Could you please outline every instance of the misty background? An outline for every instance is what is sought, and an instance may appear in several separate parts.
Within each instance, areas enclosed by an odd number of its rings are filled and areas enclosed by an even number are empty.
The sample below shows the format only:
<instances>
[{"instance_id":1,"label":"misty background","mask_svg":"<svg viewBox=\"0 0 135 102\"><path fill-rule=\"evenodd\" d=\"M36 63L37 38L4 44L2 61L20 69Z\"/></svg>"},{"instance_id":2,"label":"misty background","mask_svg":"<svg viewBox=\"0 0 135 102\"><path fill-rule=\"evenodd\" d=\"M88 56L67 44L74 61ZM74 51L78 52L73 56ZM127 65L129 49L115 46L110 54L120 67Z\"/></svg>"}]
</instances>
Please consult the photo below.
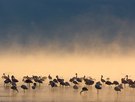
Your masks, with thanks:
<instances>
[{"instance_id":1,"label":"misty background","mask_svg":"<svg viewBox=\"0 0 135 102\"><path fill-rule=\"evenodd\" d=\"M36 74L41 75L48 75L49 73L54 76L57 74L68 77L74 75L77 71L79 75L95 76L100 79L100 75L105 75L105 77L119 78L124 76L127 74L133 77L135 76L134 74L135 46L134 47L135 39L135 11L134 13L135 7L135 0L56 0L18 0L0 0L0 75L4 72L8 74L14 74L19 76L26 75L31 75Z\"/></svg>"},{"instance_id":2,"label":"misty background","mask_svg":"<svg viewBox=\"0 0 135 102\"><path fill-rule=\"evenodd\" d=\"M60 52L84 52L84 53L93 51L106 53L115 52L120 54L124 53L125 54L134 49L134 43L135 33L134 35L135 27L135 15L134 8L135 1L133 0L128 1L126 0L67 0L56 0L58 1L50 0L39 0L41 1L33 0L1 0L0 3L0 48L1 52L5 52L5 50L10 51L21 53L27 53L31 51L44 50Z\"/></svg>"}]
</instances>

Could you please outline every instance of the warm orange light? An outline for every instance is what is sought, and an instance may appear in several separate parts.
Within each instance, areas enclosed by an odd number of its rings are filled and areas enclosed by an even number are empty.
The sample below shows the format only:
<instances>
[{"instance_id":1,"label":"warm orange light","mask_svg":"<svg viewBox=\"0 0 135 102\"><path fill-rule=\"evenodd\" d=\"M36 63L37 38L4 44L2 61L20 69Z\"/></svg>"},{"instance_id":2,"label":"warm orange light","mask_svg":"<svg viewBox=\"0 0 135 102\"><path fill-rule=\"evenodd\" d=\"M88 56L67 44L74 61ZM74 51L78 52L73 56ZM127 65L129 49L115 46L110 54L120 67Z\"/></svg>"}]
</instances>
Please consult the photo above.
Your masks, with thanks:
<instances>
[{"instance_id":1,"label":"warm orange light","mask_svg":"<svg viewBox=\"0 0 135 102\"><path fill-rule=\"evenodd\" d=\"M135 69L135 65L134 60L135 62L135 57L133 56L112 56L114 55L110 56L93 55L89 54L85 55L73 54L62 54L62 55L47 53L48 54L39 53L37 54L30 54L26 55L16 54L12 54L2 55L0 61L0 74L4 73L4 72L11 75L11 74L15 74L16 76L20 77L24 75L42 75L46 76L49 74L51 74L53 76L57 75L57 74L64 77L70 77L74 75L75 75L76 71L79 75L80 76L84 76L84 75L93 77L97 79L101 78L100 77L100 75L104 75L105 77L109 77L112 79L119 79L127 74L128 74L135 78L135 73L134 75Z\"/></svg>"}]
</instances>

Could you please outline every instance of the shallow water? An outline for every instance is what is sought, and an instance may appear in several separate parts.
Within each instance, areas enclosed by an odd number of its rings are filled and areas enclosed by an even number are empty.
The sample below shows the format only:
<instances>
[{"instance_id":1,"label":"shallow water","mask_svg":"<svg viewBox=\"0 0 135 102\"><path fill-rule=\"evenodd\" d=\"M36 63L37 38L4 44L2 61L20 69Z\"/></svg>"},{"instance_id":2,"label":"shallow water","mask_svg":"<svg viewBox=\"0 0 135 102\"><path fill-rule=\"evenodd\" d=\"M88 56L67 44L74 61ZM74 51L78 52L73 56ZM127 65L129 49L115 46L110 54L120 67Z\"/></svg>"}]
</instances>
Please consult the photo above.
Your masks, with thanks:
<instances>
[{"instance_id":1,"label":"shallow water","mask_svg":"<svg viewBox=\"0 0 135 102\"><path fill-rule=\"evenodd\" d=\"M80 90L75 90L71 87L63 87L51 88L50 86L46 85L42 85L35 90L30 89L25 92L18 86L19 91L18 93L14 91L9 88L4 88L1 84L0 91L0 102L135 102L135 89L131 89L127 87L118 94L113 90L113 87L103 86L103 89L99 91L99 94L97 94L97 90L94 87L94 86L87 88L90 90L87 92L85 92L80 95L81 86L79 89Z\"/></svg>"}]
</instances>

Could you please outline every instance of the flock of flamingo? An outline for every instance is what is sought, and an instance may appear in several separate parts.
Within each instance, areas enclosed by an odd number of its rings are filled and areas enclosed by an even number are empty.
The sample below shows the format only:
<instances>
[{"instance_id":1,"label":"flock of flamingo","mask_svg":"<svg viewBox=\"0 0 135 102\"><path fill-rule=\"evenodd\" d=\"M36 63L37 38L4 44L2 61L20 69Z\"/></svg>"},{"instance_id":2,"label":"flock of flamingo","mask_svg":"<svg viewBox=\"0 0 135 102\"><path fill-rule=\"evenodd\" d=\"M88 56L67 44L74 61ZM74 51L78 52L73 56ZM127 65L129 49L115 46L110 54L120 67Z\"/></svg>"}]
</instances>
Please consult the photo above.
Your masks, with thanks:
<instances>
[{"instance_id":1,"label":"flock of flamingo","mask_svg":"<svg viewBox=\"0 0 135 102\"><path fill-rule=\"evenodd\" d=\"M79 85L82 83L84 83L83 87L81 87L81 89L80 94L84 92L88 91L88 87L91 86L95 86L93 87L97 89L97 94L99 94L99 90L101 90L103 85L112 86L114 86L114 90L118 93L117 94L123 89L124 89L125 86L129 86L131 88L135 88L135 81L132 81L134 80L128 78L128 75L127 75L123 78L121 78L121 82L115 81L110 81L108 77L106 80L103 77L103 75L101 75L101 79L98 81L97 81L90 77L87 78L86 76L80 77L79 78L77 72L74 77L70 78L69 81L65 81L62 77L61 79L57 74L55 78L52 78L52 77L49 73L48 77L34 76L30 77L28 76L24 76L22 80L23 81L23 85L22 83L21 87L24 91L24 92L29 89L32 88L34 90L39 86L44 83L44 80L45 82L48 78L49 82L48 85L53 88L58 87L73 87L74 90L78 90L79 89ZM19 92L17 83L19 82L18 78L17 80L14 75L10 76L5 74L4 72L2 78L4 83L4 87L9 87L14 91Z\"/></svg>"}]
</instances>

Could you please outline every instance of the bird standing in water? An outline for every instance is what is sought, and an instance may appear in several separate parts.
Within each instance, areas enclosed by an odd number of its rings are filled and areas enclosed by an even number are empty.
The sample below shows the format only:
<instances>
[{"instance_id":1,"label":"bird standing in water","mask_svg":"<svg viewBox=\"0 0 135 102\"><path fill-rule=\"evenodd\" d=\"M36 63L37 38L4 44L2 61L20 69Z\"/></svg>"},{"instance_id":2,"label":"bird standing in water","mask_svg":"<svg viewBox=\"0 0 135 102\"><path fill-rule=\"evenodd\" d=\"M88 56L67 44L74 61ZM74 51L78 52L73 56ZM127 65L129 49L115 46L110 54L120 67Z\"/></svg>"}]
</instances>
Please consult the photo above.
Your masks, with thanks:
<instances>
[{"instance_id":1,"label":"bird standing in water","mask_svg":"<svg viewBox=\"0 0 135 102\"><path fill-rule=\"evenodd\" d=\"M28 87L25 85L21 85L21 87L24 91L25 93L25 90L28 90Z\"/></svg>"},{"instance_id":2,"label":"bird standing in water","mask_svg":"<svg viewBox=\"0 0 135 102\"><path fill-rule=\"evenodd\" d=\"M16 91L19 92L17 88L17 86L11 86L11 89Z\"/></svg>"},{"instance_id":3,"label":"bird standing in water","mask_svg":"<svg viewBox=\"0 0 135 102\"><path fill-rule=\"evenodd\" d=\"M77 90L78 88L79 87L75 84L73 87L73 89Z\"/></svg>"},{"instance_id":4,"label":"bird standing in water","mask_svg":"<svg viewBox=\"0 0 135 102\"><path fill-rule=\"evenodd\" d=\"M81 91L80 90L80 94L83 92L88 91L88 88L87 87L83 87Z\"/></svg>"},{"instance_id":5,"label":"bird standing in water","mask_svg":"<svg viewBox=\"0 0 135 102\"><path fill-rule=\"evenodd\" d=\"M36 89L37 85L36 83L33 83L32 89Z\"/></svg>"},{"instance_id":6,"label":"bird standing in water","mask_svg":"<svg viewBox=\"0 0 135 102\"><path fill-rule=\"evenodd\" d=\"M104 83L106 82L104 78L103 80L103 75L101 75L101 82Z\"/></svg>"},{"instance_id":7,"label":"bird standing in water","mask_svg":"<svg viewBox=\"0 0 135 102\"><path fill-rule=\"evenodd\" d=\"M102 89L102 84L100 82L96 82L95 87L97 90L97 94L100 92L98 91Z\"/></svg>"},{"instance_id":8,"label":"bird standing in water","mask_svg":"<svg viewBox=\"0 0 135 102\"><path fill-rule=\"evenodd\" d=\"M114 87L114 89L117 93L117 95L119 91L120 93L122 88L123 90L123 88L122 84L118 84L120 85Z\"/></svg>"}]
</instances>

